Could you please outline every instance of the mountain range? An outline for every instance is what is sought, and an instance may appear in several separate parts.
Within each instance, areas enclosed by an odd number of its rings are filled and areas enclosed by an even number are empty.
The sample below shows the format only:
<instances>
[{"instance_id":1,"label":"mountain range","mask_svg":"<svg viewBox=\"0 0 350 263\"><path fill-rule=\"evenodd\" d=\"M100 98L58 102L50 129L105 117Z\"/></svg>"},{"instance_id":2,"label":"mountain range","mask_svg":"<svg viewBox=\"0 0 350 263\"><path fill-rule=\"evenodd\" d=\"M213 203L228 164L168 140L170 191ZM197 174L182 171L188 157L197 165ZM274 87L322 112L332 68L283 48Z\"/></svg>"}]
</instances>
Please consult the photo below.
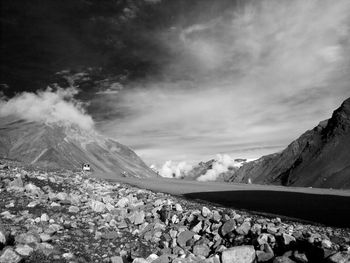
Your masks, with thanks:
<instances>
[{"instance_id":1,"label":"mountain range","mask_svg":"<svg viewBox=\"0 0 350 263\"><path fill-rule=\"evenodd\" d=\"M268 184L288 186L310 187L331 188L346 189L350 188L350 97L343 102L339 108L334 111L330 119L322 121L315 127L311 130L308 130L297 139L291 143L281 152L264 156L254 161L248 162L244 164L238 169L232 169L217 178L224 178L225 181L237 183L246 183L250 182L258 184ZM204 175L209 168L210 170L210 165L197 167L188 174L199 173Z\"/></svg>"},{"instance_id":2,"label":"mountain range","mask_svg":"<svg viewBox=\"0 0 350 263\"><path fill-rule=\"evenodd\" d=\"M76 125L62 125L59 123L53 123L47 124L28 121L12 116L0 117L0 157L22 161L28 164L49 168L58 168L74 170L80 170L83 163L89 163L94 172L98 172L112 174L116 176L152 177L156 175L131 149L115 141L105 137L92 130L86 130L81 128Z\"/></svg>"}]
</instances>

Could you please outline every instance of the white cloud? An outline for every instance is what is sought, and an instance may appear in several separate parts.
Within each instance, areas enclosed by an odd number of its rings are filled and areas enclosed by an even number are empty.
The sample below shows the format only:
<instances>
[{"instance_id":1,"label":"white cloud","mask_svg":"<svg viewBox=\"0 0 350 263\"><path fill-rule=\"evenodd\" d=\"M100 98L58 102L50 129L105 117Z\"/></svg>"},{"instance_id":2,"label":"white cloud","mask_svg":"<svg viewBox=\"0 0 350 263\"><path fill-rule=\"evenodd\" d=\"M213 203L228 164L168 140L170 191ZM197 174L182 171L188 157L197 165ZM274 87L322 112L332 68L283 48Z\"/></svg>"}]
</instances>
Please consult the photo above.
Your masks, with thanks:
<instances>
[{"instance_id":1,"label":"white cloud","mask_svg":"<svg viewBox=\"0 0 350 263\"><path fill-rule=\"evenodd\" d=\"M100 128L111 137L117 136L120 141L133 147L147 161L158 165L170 159L175 161L186 160L191 162L209 159L213 153L224 152L242 158L255 158L281 149L306 130L315 126L319 121L330 117L333 111L346 98L350 96L349 84L350 56L350 1L346 0L333 1L329 0L263 0L259 1L244 1L234 10L229 10L221 17L208 17L208 21L196 22L183 29L170 30L167 34L177 34L176 37L162 39L163 43L177 55L169 67L164 69L164 75L169 76L169 81L149 81L138 86L134 82L132 90L127 88L118 94L118 101L106 98L100 107L108 106L118 112L122 111L128 118L120 118L100 124ZM146 147L137 147L141 141L146 141L150 144ZM189 76L188 81L177 80L179 76Z\"/></svg>"},{"instance_id":2,"label":"white cloud","mask_svg":"<svg viewBox=\"0 0 350 263\"><path fill-rule=\"evenodd\" d=\"M238 167L242 166L242 162L238 162L236 161L228 155L226 154L218 154L215 160L212 165L212 169L207 170L207 172L196 179L199 181L216 181L220 174L221 174L228 171L230 167L238 168Z\"/></svg>"},{"instance_id":3,"label":"white cloud","mask_svg":"<svg viewBox=\"0 0 350 263\"><path fill-rule=\"evenodd\" d=\"M188 172L192 169L192 166L184 162L175 163L169 160L170 161L166 161L159 170L159 174L163 177L172 178L182 178L186 176ZM157 170L155 166L156 165L152 165L152 168Z\"/></svg>"},{"instance_id":4,"label":"white cloud","mask_svg":"<svg viewBox=\"0 0 350 263\"><path fill-rule=\"evenodd\" d=\"M59 88L55 91L48 87L45 91L39 91L35 93L24 92L8 100L0 99L0 116L14 115L29 121L32 121L46 123L58 123L61 125L69 125L74 124L79 126L84 129L92 129L94 125L93 119L85 113L81 102L78 101L73 98L79 91L75 88L71 88L65 89Z\"/></svg>"}]
</instances>

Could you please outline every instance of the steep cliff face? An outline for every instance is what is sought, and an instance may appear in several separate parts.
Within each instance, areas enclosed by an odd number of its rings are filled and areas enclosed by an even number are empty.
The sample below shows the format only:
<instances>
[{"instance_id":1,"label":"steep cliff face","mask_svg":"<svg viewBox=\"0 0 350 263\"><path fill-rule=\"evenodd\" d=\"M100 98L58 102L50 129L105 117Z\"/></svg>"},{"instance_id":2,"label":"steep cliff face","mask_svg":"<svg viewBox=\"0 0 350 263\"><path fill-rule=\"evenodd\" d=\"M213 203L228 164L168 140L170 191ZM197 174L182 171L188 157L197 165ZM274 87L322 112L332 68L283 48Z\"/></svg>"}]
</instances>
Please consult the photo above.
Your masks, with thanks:
<instances>
[{"instance_id":1,"label":"steep cliff face","mask_svg":"<svg viewBox=\"0 0 350 263\"><path fill-rule=\"evenodd\" d=\"M42 167L57 168L62 168L74 170L80 170L82 163L89 163L92 167L94 171L112 173L118 176L124 173L131 176L140 177L151 177L156 175L134 152L127 147L103 136L93 131L84 130L76 126L64 126L57 124L51 124L51 125L25 121L12 116L0 118L0 157L14 159Z\"/></svg>"},{"instance_id":2,"label":"steep cliff face","mask_svg":"<svg viewBox=\"0 0 350 263\"><path fill-rule=\"evenodd\" d=\"M290 186L296 186L332 188L350 188L350 97L342 103L342 104L333 114L330 119L322 122L312 130L307 131L280 153L264 156L257 160L243 165L229 180L233 182L247 182L249 178L255 183L262 184L274 184Z\"/></svg>"}]
</instances>

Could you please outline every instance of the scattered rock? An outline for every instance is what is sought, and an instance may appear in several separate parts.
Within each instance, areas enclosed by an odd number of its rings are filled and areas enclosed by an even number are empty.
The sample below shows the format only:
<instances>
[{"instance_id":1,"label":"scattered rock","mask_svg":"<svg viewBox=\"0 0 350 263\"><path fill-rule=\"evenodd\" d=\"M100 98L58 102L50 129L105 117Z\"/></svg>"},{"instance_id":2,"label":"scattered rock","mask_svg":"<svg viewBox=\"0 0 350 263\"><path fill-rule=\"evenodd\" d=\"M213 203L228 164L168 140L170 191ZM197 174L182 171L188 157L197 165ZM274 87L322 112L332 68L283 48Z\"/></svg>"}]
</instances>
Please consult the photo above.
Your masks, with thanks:
<instances>
[{"instance_id":1,"label":"scattered rock","mask_svg":"<svg viewBox=\"0 0 350 263\"><path fill-rule=\"evenodd\" d=\"M181 232L178 237L177 239L177 243L178 243L180 247L185 247L187 242L192 239L192 237L196 234L193 232L188 230L184 230L186 231Z\"/></svg>"},{"instance_id":2,"label":"scattered rock","mask_svg":"<svg viewBox=\"0 0 350 263\"><path fill-rule=\"evenodd\" d=\"M168 195L139 189L129 186L103 181L78 172L57 172L25 171L10 168L6 170L0 170L0 207L4 208L0 213L0 262L50 262L49 259L55 262L103 262L122 263L126 262L159 263L201 262L212 263L241 262L245 263L260 262L290 262L304 263L321 262L340 263L349 262L350 235L347 230L320 226L306 225L296 222L284 222L279 218L272 218L253 215L246 212L200 204Z\"/></svg>"},{"instance_id":3,"label":"scattered rock","mask_svg":"<svg viewBox=\"0 0 350 263\"><path fill-rule=\"evenodd\" d=\"M23 257L27 257L31 255L30 254L35 250L30 246L25 244L26 245L18 245L15 250L19 255Z\"/></svg>"},{"instance_id":4,"label":"scattered rock","mask_svg":"<svg viewBox=\"0 0 350 263\"><path fill-rule=\"evenodd\" d=\"M224 250L222 253L222 263L253 263L255 260L256 253L254 247L252 246L236 246L238 247L234 247Z\"/></svg>"},{"instance_id":5,"label":"scattered rock","mask_svg":"<svg viewBox=\"0 0 350 263\"><path fill-rule=\"evenodd\" d=\"M226 236L226 235L234 230L236 226L236 223L234 219L230 219L224 223L221 229L221 232L222 236Z\"/></svg>"},{"instance_id":6,"label":"scattered rock","mask_svg":"<svg viewBox=\"0 0 350 263\"><path fill-rule=\"evenodd\" d=\"M345 252L339 252L337 253L336 253L328 258L328 262L331 263L349 263L350 261L350 254Z\"/></svg>"},{"instance_id":7,"label":"scattered rock","mask_svg":"<svg viewBox=\"0 0 350 263\"><path fill-rule=\"evenodd\" d=\"M242 226L241 224L237 229L236 227L236 232L241 235L246 235L248 234L251 227L251 226L250 222L243 222Z\"/></svg>"},{"instance_id":8,"label":"scattered rock","mask_svg":"<svg viewBox=\"0 0 350 263\"><path fill-rule=\"evenodd\" d=\"M209 247L207 245L201 244L203 245L195 245L193 248L193 254L197 256L202 256L207 257L209 255L210 251Z\"/></svg>"},{"instance_id":9,"label":"scattered rock","mask_svg":"<svg viewBox=\"0 0 350 263\"><path fill-rule=\"evenodd\" d=\"M0 257L0 263L17 263L21 262L22 259L20 255L19 255L11 248L6 248L3 252L1 256Z\"/></svg>"},{"instance_id":10,"label":"scattered rock","mask_svg":"<svg viewBox=\"0 0 350 263\"><path fill-rule=\"evenodd\" d=\"M280 257L276 257L273 262L274 263L296 263L296 262L292 260L288 257L284 256L278 256Z\"/></svg>"},{"instance_id":11,"label":"scattered rock","mask_svg":"<svg viewBox=\"0 0 350 263\"><path fill-rule=\"evenodd\" d=\"M211 213L210 209L206 208L208 207L203 206L202 209L201 214L202 212L203 217L206 217L210 215Z\"/></svg>"},{"instance_id":12,"label":"scattered rock","mask_svg":"<svg viewBox=\"0 0 350 263\"><path fill-rule=\"evenodd\" d=\"M123 261L122 257L118 256L114 256L110 258L111 263L123 263Z\"/></svg>"}]
</instances>

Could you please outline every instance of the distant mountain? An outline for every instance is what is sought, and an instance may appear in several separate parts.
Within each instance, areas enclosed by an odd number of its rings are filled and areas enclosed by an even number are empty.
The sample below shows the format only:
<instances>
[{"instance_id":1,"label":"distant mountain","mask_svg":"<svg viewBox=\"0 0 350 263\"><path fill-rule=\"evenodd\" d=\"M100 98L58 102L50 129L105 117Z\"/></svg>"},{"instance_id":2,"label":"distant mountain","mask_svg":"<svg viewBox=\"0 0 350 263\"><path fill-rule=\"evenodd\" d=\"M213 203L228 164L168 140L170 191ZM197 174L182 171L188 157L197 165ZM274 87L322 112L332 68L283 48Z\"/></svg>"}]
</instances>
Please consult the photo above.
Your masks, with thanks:
<instances>
[{"instance_id":1,"label":"distant mountain","mask_svg":"<svg viewBox=\"0 0 350 263\"><path fill-rule=\"evenodd\" d=\"M115 141L104 137L93 131L88 131L73 125L67 126L56 124L44 124L33 122L25 121L12 116L0 117L0 157L18 160L26 163L49 168L61 168L73 170L80 170L82 163L89 163L94 171L106 173L112 173L118 176L123 175L139 177L148 177L157 176L134 152L127 147Z\"/></svg>"},{"instance_id":2,"label":"distant mountain","mask_svg":"<svg viewBox=\"0 0 350 263\"><path fill-rule=\"evenodd\" d=\"M212 171L213 176L215 177L215 181L227 181L231 178L232 174L236 172L242 165L246 163L247 159L235 159L232 163L228 164L223 164L218 161L218 160L213 159L206 162L201 162L193 167L190 171L186 173L186 176L182 179L191 180L196 180L207 173L208 171ZM222 169L217 169L213 166L220 165ZM221 170L226 170L222 173Z\"/></svg>"},{"instance_id":3,"label":"distant mountain","mask_svg":"<svg viewBox=\"0 0 350 263\"><path fill-rule=\"evenodd\" d=\"M253 183L262 184L272 184L290 186L333 188L350 188L350 97L342 103L329 120L322 121L314 129L307 131L294 141L282 152L264 156L257 160L243 165L238 171L234 172L229 181L234 182L248 182L249 178Z\"/></svg>"}]
</instances>

